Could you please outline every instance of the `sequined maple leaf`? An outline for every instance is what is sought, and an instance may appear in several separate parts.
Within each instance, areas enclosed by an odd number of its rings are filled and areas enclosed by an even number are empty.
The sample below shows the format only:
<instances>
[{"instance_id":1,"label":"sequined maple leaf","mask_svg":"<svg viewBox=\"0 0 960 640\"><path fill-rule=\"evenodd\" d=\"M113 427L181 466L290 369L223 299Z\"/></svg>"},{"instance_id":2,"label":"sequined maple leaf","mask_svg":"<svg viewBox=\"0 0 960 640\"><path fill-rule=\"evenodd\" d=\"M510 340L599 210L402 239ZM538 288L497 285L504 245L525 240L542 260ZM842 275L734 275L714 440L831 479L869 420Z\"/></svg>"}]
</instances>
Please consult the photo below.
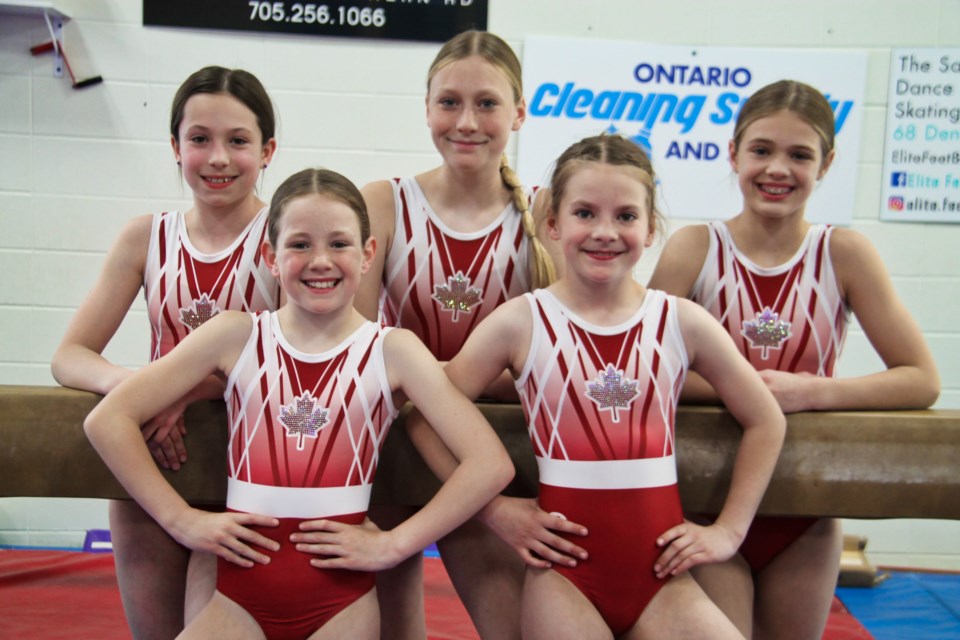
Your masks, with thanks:
<instances>
[{"instance_id":1,"label":"sequined maple leaf","mask_svg":"<svg viewBox=\"0 0 960 640\"><path fill-rule=\"evenodd\" d=\"M214 301L209 298L208 294L203 293L199 300L194 300L192 307L188 307L180 309L180 319L181 323L193 330L211 318L217 315L219 311Z\"/></svg>"},{"instance_id":2,"label":"sequined maple leaf","mask_svg":"<svg viewBox=\"0 0 960 640\"><path fill-rule=\"evenodd\" d=\"M623 372L614 368L613 364L608 364L605 371L600 374L595 382L588 383L588 390L585 394L598 405L601 410L610 410L614 422L619 422L619 410L628 408L632 401L640 395L637 381L626 378Z\"/></svg>"},{"instance_id":3,"label":"sequined maple leaf","mask_svg":"<svg viewBox=\"0 0 960 640\"><path fill-rule=\"evenodd\" d=\"M304 449L304 438L316 438L320 430L327 424L329 411L327 408L317 407L317 401L305 390L302 395L287 405L281 407L279 418L285 429L287 437L298 437L297 451Z\"/></svg>"},{"instance_id":4,"label":"sequined maple leaf","mask_svg":"<svg viewBox=\"0 0 960 640\"><path fill-rule=\"evenodd\" d=\"M473 307L481 301L482 289L470 286L470 279L461 272L457 272L454 276L448 277L447 285L435 285L435 294L431 297L440 303L442 309L453 312L452 321L457 322L460 313L470 313Z\"/></svg>"},{"instance_id":5,"label":"sequined maple leaf","mask_svg":"<svg viewBox=\"0 0 960 640\"><path fill-rule=\"evenodd\" d=\"M784 341L791 336L790 323L779 319L779 315L766 306L763 311L757 314L756 320L744 321L741 334L749 340L753 348L759 348L761 352L761 358L767 360L770 349L780 349Z\"/></svg>"}]
</instances>

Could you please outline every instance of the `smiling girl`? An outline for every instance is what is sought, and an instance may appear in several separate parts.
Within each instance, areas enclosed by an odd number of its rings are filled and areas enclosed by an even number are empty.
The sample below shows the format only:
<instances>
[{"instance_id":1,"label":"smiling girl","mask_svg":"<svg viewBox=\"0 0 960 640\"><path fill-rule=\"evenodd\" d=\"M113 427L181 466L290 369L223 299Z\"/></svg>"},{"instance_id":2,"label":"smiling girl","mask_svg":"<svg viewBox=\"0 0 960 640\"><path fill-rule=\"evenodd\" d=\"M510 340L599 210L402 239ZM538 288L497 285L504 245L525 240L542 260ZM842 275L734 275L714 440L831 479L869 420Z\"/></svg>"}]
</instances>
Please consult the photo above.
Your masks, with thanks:
<instances>
[{"instance_id":1,"label":"smiling girl","mask_svg":"<svg viewBox=\"0 0 960 640\"><path fill-rule=\"evenodd\" d=\"M742 107L728 151L743 198L742 212L727 221L684 227L670 237L649 285L700 303L724 325L741 352L759 372L785 412L820 410L927 408L939 395L939 380L934 361L918 327L898 297L878 253L866 238L853 230L811 224L804 218L808 199L835 159L833 110L818 89L786 79L759 89ZM758 518L734 562L695 570L697 579L745 634L758 638L821 638L836 581L842 539L838 521L831 519L799 518ZM887 368L880 372L844 379L835 375L851 311ZM685 400L709 402L717 397L713 387L692 375L684 389Z\"/></svg>"},{"instance_id":2,"label":"smiling girl","mask_svg":"<svg viewBox=\"0 0 960 640\"><path fill-rule=\"evenodd\" d=\"M349 180L330 170L306 169L283 181L271 203L263 258L287 295L285 304L275 312L223 312L188 336L177 348L124 381L97 406L84 423L89 438L123 486L180 544L219 557L215 595L179 638L270 638L276 640L379 639L379 618L372 571L396 565L472 515L509 482L513 472L505 450L477 408L453 387L438 363L412 333L365 320L353 307L355 292L376 251L361 194ZM229 422L227 512L211 513L189 507L152 464L137 427L212 374L224 382ZM422 409L445 443L462 462L434 499L404 524L384 533L364 520L381 445L401 403L409 400ZM299 524L311 519L314 544L302 542Z\"/></svg>"},{"instance_id":3,"label":"smiling girl","mask_svg":"<svg viewBox=\"0 0 960 640\"><path fill-rule=\"evenodd\" d=\"M695 565L726 560L736 552L769 480L783 439L784 418L756 372L738 354L718 323L696 304L645 287L633 279L633 270L661 226L655 206L655 178L648 158L638 146L622 137L603 135L582 140L568 148L557 161L551 184L547 228L563 255L565 274L550 286L504 303L478 327L445 371L467 397L475 397L506 368L516 383L539 470L539 509L587 526L589 533L576 541L588 552L578 563L527 567L522 600L523 638L742 638L686 571ZM709 527L683 521L677 485L673 424L679 392L688 370L696 371L715 384L724 402L744 429L729 492L720 516Z\"/></svg>"},{"instance_id":4,"label":"smiling girl","mask_svg":"<svg viewBox=\"0 0 960 640\"><path fill-rule=\"evenodd\" d=\"M170 140L175 160L192 193L193 205L186 211L172 211L137 217L127 223L107 255L101 274L74 316L52 360L53 376L64 385L105 395L134 372L109 361L102 355L141 289L144 293L151 330L150 360L161 358L206 320L227 309L248 311L273 310L279 303L279 287L259 253L265 234L266 209L255 190L256 182L275 154L275 114L269 97L258 79L246 71L207 66L191 75L178 89L171 108ZM214 557L194 554L174 541L134 501L111 501L108 511L119 585L127 619L134 638L174 638L191 616L208 601L213 591ZM143 434L160 465L177 470L186 460L182 414L189 401L222 396L222 382L210 378L160 410L143 425Z\"/></svg>"},{"instance_id":5,"label":"smiling girl","mask_svg":"<svg viewBox=\"0 0 960 640\"><path fill-rule=\"evenodd\" d=\"M439 166L415 176L368 184L363 190L380 250L358 296L358 308L369 318L382 317L387 323L412 330L441 362L450 360L482 319L507 300L552 282L555 268L543 244L542 208L534 197L534 190L522 187L506 160L505 152L512 133L519 130L526 116L519 61L507 42L488 32L466 31L442 45L427 74L426 121L433 142L443 161ZM503 518L518 534L508 546L478 521L470 521L437 544L447 570L481 637L499 640L519 638L519 603L524 561L510 548L525 548L526 540L554 536L547 528L572 531L580 528L537 511L528 492L524 502L504 501L502 513L513 507L520 512ZM385 637L422 639L425 635L420 558L414 558L406 565L378 576ZM407 518L415 509L411 506L375 505L371 512L377 523L388 527ZM508 376L502 376L483 393L487 397L516 402L516 394ZM386 447L409 446L398 429Z\"/></svg>"}]
</instances>

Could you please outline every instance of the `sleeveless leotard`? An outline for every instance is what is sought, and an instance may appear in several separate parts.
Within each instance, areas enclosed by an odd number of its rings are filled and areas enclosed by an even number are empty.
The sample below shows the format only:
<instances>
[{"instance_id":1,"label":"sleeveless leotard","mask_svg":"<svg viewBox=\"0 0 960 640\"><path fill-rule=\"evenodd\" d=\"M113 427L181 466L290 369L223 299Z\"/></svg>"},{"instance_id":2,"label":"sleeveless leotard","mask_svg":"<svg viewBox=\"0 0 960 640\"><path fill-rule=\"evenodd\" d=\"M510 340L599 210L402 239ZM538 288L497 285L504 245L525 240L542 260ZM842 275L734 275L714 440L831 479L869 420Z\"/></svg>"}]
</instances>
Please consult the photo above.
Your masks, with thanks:
<instances>
[{"instance_id":1,"label":"sleeveless leotard","mask_svg":"<svg viewBox=\"0 0 960 640\"><path fill-rule=\"evenodd\" d=\"M305 520L324 518L357 525L364 520L381 445L396 414L381 352L388 329L367 321L335 349L319 354L306 354L294 348L285 340L275 313L256 313L251 336L228 379L226 393L229 421L227 509L273 516L281 520L280 528L256 528L260 533L281 543L281 550L269 553L272 562L246 569L220 559L218 566L217 589L250 613L270 640L303 640L374 586L374 573L340 570L320 570L309 565L310 555L297 551L288 536Z\"/></svg>"},{"instance_id":2,"label":"sleeveless leotard","mask_svg":"<svg viewBox=\"0 0 960 640\"><path fill-rule=\"evenodd\" d=\"M187 234L183 214L179 212L168 212L154 215L144 275L144 291L151 327L151 361L167 353L201 323L223 310L248 311L275 310L279 305L279 286L261 256L261 246L265 238L267 210L263 208L229 247L215 254L203 254L193 246Z\"/></svg>"},{"instance_id":3,"label":"sleeveless leotard","mask_svg":"<svg viewBox=\"0 0 960 640\"><path fill-rule=\"evenodd\" d=\"M708 224L710 243L702 269L693 287L691 298L716 317L731 335L741 352L757 370L772 369L830 377L835 374L836 365L844 342L850 314L843 301L830 256L829 243L833 228L825 225L811 225L801 246L791 259L777 267L764 268L755 264L738 250L726 225L718 220ZM760 518L755 519L741 548L740 552L755 571L761 570L816 522L815 518Z\"/></svg>"},{"instance_id":4,"label":"sleeveless leotard","mask_svg":"<svg viewBox=\"0 0 960 640\"><path fill-rule=\"evenodd\" d=\"M531 349L517 383L540 473L539 504L545 511L558 513L589 528L590 535L574 541L588 551L590 557L573 568L556 565L553 569L571 581L595 606L615 635L631 628L665 582L657 578L652 567L661 553L655 538L684 520L678 492L674 444L674 421L678 397L687 369L687 356L678 325L675 297L649 289L639 310L627 321L616 327L598 327L576 316L545 289L526 295L532 308L533 326Z\"/></svg>"}]
</instances>

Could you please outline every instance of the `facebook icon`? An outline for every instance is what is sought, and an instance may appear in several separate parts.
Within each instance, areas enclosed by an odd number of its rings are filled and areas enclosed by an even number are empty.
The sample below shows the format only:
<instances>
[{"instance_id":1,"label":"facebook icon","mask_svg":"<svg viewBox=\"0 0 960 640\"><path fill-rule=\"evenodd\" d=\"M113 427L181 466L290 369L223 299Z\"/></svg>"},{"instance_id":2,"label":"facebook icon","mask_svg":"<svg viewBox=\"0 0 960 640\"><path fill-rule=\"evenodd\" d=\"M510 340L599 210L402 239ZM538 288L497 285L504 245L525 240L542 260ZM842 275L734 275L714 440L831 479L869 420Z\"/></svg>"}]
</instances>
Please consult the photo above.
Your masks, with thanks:
<instances>
[{"instance_id":1,"label":"facebook icon","mask_svg":"<svg viewBox=\"0 0 960 640\"><path fill-rule=\"evenodd\" d=\"M896 187L907 187L907 172L893 172L891 175L891 186Z\"/></svg>"}]
</instances>

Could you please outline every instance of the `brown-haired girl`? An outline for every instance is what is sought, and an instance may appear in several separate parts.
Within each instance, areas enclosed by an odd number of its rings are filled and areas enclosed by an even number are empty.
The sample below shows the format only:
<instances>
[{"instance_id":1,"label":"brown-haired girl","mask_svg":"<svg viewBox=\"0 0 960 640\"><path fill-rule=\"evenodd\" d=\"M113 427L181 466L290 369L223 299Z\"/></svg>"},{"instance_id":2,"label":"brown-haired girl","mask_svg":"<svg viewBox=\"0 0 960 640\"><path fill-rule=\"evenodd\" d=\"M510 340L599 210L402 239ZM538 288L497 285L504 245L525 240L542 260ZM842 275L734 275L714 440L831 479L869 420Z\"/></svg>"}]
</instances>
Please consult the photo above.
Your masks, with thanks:
<instances>
[{"instance_id":1,"label":"brown-haired girl","mask_svg":"<svg viewBox=\"0 0 960 640\"><path fill-rule=\"evenodd\" d=\"M743 198L743 210L728 221L685 227L670 237L649 285L698 302L723 324L744 356L759 372L785 412L854 409L901 409L930 407L940 392L935 363L915 321L899 299L877 251L866 238L853 230L811 224L804 218L807 201L833 161L835 128L832 108L817 88L785 79L759 89L743 104L728 150ZM821 638L836 583L842 540L838 521L831 519L801 518L760 518L754 523L737 559L727 564L695 570L697 580L749 638ZM882 372L847 378L836 377L836 367L852 311L886 367ZM684 389L684 399L707 402L717 396L711 386L693 377Z\"/></svg>"},{"instance_id":2,"label":"brown-haired girl","mask_svg":"<svg viewBox=\"0 0 960 640\"><path fill-rule=\"evenodd\" d=\"M520 396L539 469L539 509L585 525L590 533L576 540L588 553L574 565L559 562L546 567L527 566L522 601L523 638L743 638L686 572L695 565L726 560L736 552L769 480L783 439L785 419L757 374L739 355L717 322L695 304L643 286L633 279L634 267L656 235L655 181L649 159L637 145L621 137L603 135L582 140L568 148L556 162L546 227L564 257L564 275L552 285L506 302L483 321L444 370L466 396L475 398L507 368ZM689 368L711 381L744 430L729 493L717 522L705 527L684 521L677 486L673 423L680 390Z\"/></svg>"},{"instance_id":3,"label":"brown-haired girl","mask_svg":"<svg viewBox=\"0 0 960 640\"><path fill-rule=\"evenodd\" d=\"M508 483L513 473L509 457L478 409L453 387L436 360L413 333L369 322L354 307L354 294L375 253L361 194L345 177L330 171L309 169L289 177L276 191L269 212L270 239L263 247L263 258L285 293L285 304L275 312L222 312L187 336L179 346L124 381L95 408L84 424L91 441L124 487L181 545L218 556L216 593L179 638L378 639L379 617L372 571L392 567L470 517ZM186 504L151 462L138 427L210 376L223 379L229 419L227 512L199 511ZM381 443L401 404L408 399L420 408L461 464L430 503L399 527L384 533L364 520ZM299 524L311 520L313 544L300 541Z\"/></svg>"},{"instance_id":4,"label":"brown-haired girl","mask_svg":"<svg viewBox=\"0 0 960 640\"><path fill-rule=\"evenodd\" d=\"M269 96L258 79L244 70L210 66L191 74L177 90L171 109L170 138L175 161L193 196L193 206L185 212L172 211L134 218L127 223L107 255L101 274L72 320L52 360L53 375L63 385L105 394L134 372L107 360L101 353L117 331L136 296L143 289L151 328L151 361L162 357L207 319L227 309L254 311L275 309L279 302L279 287L259 254L265 231L266 210L254 187L276 151L274 111ZM127 619L135 639L175 637L193 614L208 601L213 589L213 558L192 554L167 535L134 501L110 501L110 525L119 586ZM157 461L166 468L178 469L186 460L182 412L190 401L221 396L222 383L210 378L144 422L143 433Z\"/></svg>"}]
</instances>

